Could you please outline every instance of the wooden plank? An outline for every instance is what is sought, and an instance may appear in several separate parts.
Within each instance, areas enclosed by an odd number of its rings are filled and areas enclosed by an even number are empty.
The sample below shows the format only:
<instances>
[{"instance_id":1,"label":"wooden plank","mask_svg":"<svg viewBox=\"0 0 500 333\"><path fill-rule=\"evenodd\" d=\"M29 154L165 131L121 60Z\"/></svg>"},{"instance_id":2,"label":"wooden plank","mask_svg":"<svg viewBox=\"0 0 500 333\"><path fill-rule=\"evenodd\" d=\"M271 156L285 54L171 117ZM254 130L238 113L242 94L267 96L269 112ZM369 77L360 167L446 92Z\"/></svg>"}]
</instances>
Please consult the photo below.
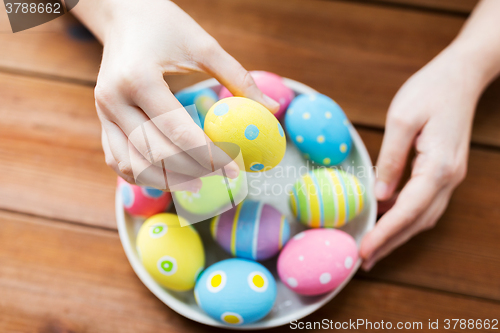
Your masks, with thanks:
<instances>
[{"instance_id":1,"label":"wooden plank","mask_svg":"<svg viewBox=\"0 0 500 333\"><path fill-rule=\"evenodd\" d=\"M115 228L114 209L113 211L115 175L105 164L100 141L100 125L95 113L92 88L43 80L0 74L0 118L0 183L0 207L6 209L106 227Z\"/></svg>"},{"instance_id":2,"label":"wooden plank","mask_svg":"<svg viewBox=\"0 0 500 333\"><path fill-rule=\"evenodd\" d=\"M92 85L96 79L101 58L102 46L94 39L80 39L70 33L70 29L78 24L75 18L70 15L65 15L43 25L21 32L13 34L10 27L6 11L1 10L0 16L0 70L4 71L28 73L33 75L55 77L77 81Z\"/></svg>"},{"instance_id":3,"label":"wooden plank","mask_svg":"<svg viewBox=\"0 0 500 333\"><path fill-rule=\"evenodd\" d=\"M445 11L463 13L465 14L470 13L479 1L477 0L366 0L369 2L377 2L383 4L390 4L403 5L415 7L418 7L422 9L429 9Z\"/></svg>"},{"instance_id":4,"label":"wooden plank","mask_svg":"<svg viewBox=\"0 0 500 333\"><path fill-rule=\"evenodd\" d=\"M0 267L0 331L5 332L147 332L196 332L217 331L206 326L195 323L178 315L160 302L141 283L132 270L125 257L116 232L101 230L55 222L23 215L0 212L0 259L2 263ZM312 321L331 320L335 322L362 319L373 321L391 321L395 324L399 321L421 321L426 325L429 319L462 318L497 318L500 308L500 303L450 294L359 279L354 279L339 296L305 320ZM290 331L287 325L273 331L280 332Z\"/></svg>"}]
</instances>

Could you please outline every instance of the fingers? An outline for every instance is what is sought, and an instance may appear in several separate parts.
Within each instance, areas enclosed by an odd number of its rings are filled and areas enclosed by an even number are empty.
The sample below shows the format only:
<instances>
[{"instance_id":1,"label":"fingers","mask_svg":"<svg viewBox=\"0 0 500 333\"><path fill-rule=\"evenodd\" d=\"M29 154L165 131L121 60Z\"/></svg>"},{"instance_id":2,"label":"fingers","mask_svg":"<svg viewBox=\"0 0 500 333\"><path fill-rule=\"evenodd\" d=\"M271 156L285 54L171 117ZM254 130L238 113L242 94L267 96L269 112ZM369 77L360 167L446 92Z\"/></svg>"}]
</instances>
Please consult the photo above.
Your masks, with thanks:
<instances>
[{"instance_id":1,"label":"fingers","mask_svg":"<svg viewBox=\"0 0 500 333\"><path fill-rule=\"evenodd\" d=\"M388 200L393 194L397 186L405 167L408 154L416 136L421 127L419 123L402 120L393 116L389 115L382 145L377 164L377 179L374 190L377 200L382 201Z\"/></svg>"},{"instance_id":2,"label":"fingers","mask_svg":"<svg viewBox=\"0 0 500 333\"><path fill-rule=\"evenodd\" d=\"M435 200L442 187L432 175L425 174L413 178L408 182L399 195L393 208L383 215L373 230L368 233L362 240L360 251L360 256L366 260L370 259L377 251L393 237L406 228L413 224L431 205Z\"/></svg>"},{"instance_id":3,"label":"fingers","mask_svg":"<svg viewBox=\"0 0 500 333\"><path fill-rule=\"evenodd\" d=\"M417 234L430 228L435 225L436 222L445 210L449 198L448 189L443 189L437 196L436 200L433 203L414 223L391 238L388 242L383 245L370 257L363 262L362 267L364 270L368 271L379 261Z\"/></svg>"},{"instance_id":4,"label":"fingers","mask_svg":"<svg viewBox=\"0 0 500 333\"><path fill-rule=\"evenodd\" d=\"M215 45L210 51L203 63L204 69L213 76L231 92L235 96L243 96L256 101L262 104L274 114L278 111L280 106L278 102L273 100L268 96L262 93L255 83L249 72L244 69L241 64L224 50L215 41Z\"/></svg>"},{"instance_id":5,"label":"fingers","mask_svg":"<svg viewBox=\"0 0 500 333\"><path fill-rule=\"evenodd\" d=\"M135 184L135 180L134 177L125 174L120 171L118 167L118 164L113 155L111 151L109 143L106 132L105 132L104 128L102 128L101 139L102 146L104 151L106 164L118 175L123 179L129 183L131 184Z\"/></svg>"},{"instance_id":6,"label":"fingers","mask_svg":"<svg viewBox=\"0 0 500 333\"><path fill-rule=\"evenodd\" d=\"M119 130L125 134L137 150L152 164L158 167L162 168L162 161L168 157L176 156L170 159L170 163L167 168L173 172L188 175L194 177L201 177L211 171L202 166L184 151L171 142L144 113L140 108L121 103L115 103L107 106L105 111L102 106L98 106L100 113L106 114L112 118L115 123L119 125ZM106 119L100 119L104 124L113 123Z\"/></svg>"},{"instance_id":7,"label":"fingers","mask_svg":"<svg viewBox=\"0 0 500 333\"><path fill-rule=\"evenodd\" d=\"M160 75L148 82L148 85L143 87L133 99L151 120L146 125L145 133L154 141L158 142L158 149L167 142L172 146L177 148L175 160L167 167L176 172L188 174L192 176L201 177L213 171L213 157L218 155L210 153L208 145L211 141L205 134L201 128L196 124L188 113L175 97L169 89L162 76ZM233 161L227 165L226 169L229 177L234 178L238 177L239 171L238 166ZM201 166L205 170L198 168L187 173L186 169L189 169L191 164ZM164 140L160 140L158 130L163 134ZM144 136L139 130L137 136ZM173 166L177 166L181 168L174 169ZM161 160L167 156L162 155ZM169 156L174 156L171 152Z\"/></svg>"},{"instance_id":8,"label":"fingers","mask_svg":"<svg viewBox=\"0 0 500 333\"><path fill-rule=\"evenodd\" d=\"M129 141L121 129L115 124L108 121L103 121L103 148L107 157L111 154L115 162L110 162L112 168L123 178L128 182L143 186L149 186L164 190L172 191L187 190L193 192L197 192L201 187L201 180L182 174L169 171L151 164L141 155Z\"/></svg>"}]
</instances>

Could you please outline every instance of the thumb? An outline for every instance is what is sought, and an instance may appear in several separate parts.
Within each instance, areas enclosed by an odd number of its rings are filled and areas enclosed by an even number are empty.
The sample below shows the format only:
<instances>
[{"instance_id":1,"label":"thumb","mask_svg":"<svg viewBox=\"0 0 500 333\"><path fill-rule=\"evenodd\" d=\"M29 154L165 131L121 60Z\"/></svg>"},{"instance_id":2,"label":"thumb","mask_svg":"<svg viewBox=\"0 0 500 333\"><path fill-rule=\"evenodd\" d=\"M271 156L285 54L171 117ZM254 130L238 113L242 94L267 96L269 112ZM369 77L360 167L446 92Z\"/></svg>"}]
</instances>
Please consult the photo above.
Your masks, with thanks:
<instances>
[{"instance_id":1,"label":"thumb","mask_svg":"<svg viewBox=\"0 0 500 333\"><path fill-rule=\"evenodd\" d=\"M239 62L230 55L217 43L210 53L204 60L204 67L208 73L214 77L230 91L235 96L241 96L246 97L258 102L263 105L273 113L277 112L280 106L278 102L266 95L258 88L250 74Z\"/></svg>"}]
</instances>

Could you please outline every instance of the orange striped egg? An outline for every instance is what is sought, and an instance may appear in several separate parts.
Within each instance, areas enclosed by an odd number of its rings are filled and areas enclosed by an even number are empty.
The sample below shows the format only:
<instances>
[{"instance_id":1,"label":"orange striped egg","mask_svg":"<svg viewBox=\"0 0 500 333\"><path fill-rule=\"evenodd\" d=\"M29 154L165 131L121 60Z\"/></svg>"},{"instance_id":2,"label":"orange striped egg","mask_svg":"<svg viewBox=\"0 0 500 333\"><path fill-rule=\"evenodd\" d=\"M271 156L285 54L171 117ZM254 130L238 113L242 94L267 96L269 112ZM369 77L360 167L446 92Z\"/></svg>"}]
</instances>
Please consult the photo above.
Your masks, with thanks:
<instances>
[{"instance_id":1,"label":"orange striped egg","mask_svg":"<svg viewBox=\"0 0 500 333\"><path fill-rule=\"evenodd\" d=\"M341 227L358 215L362 211L364 204L364 187L356 177L343 171L329 168L320 168L302 176L300 180L295 183L290 194L290 205L293 213L300 222L310 227L316 228L321 227Z\"/></svg>"},{"instance_id":2,"label":"orange striped egg","mask_svg":"<svg viewBox=\"0 0 500 333\"><path fill-rule=\"evenodd\" d=\"M234 256L254 260L265 260L272 257L278 253L289 238L290 230L287 220L284 215L271 205L256 201L246 200L244 202L232 209L212 219L211 225L212 237L218 242L221 247Z\"/></svg>"}]
</instances>

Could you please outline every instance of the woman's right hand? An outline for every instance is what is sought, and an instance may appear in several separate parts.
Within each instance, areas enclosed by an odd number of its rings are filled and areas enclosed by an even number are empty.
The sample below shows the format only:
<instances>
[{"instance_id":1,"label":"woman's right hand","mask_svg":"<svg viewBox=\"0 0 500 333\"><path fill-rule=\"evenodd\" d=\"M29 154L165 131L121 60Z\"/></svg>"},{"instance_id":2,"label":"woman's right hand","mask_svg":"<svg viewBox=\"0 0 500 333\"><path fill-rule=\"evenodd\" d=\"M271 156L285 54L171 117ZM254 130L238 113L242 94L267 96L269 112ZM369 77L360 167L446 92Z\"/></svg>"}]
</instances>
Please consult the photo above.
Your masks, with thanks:
<instances>
[{"instance_id":1,"label":"woman's right hand","mask_svg":"<svg viewBox=\"0 0 500 333\"><path fill-rule=\"evenodd\" d=\"M212 172L212 162L205 149L192 149L198 147L205 147L209 141L202 129L198 127L170 90L163 78L164 74L183 74L191 72L206 72L214 77L235 95L248 97L262 104L272 111L276 111L280 105L258 89L249 73L188 15L172 2L163 0L149 0L145 1L125 0L116 4L111 0L99 0L80 8L76 13L91 29L104 44L103 58L95 92L97 113L102 124L102 142L107 164L119 175L129 182L134 183L138 180L137 170L141 171L150 165L147 175L141 173L140 184L170 190L189 190L195 192L202 186L199 177ZM232 178L237 177L239 171L236 163L232 162L226 168L227 175ZM99 21L88 11L103 7L104 14ZM166 168L168 185L163 177ZM165 160L171 162L167 165L161 165ZM179 184L174 188L170 188L172 184Z\"/></svg>"}]
</instances>

